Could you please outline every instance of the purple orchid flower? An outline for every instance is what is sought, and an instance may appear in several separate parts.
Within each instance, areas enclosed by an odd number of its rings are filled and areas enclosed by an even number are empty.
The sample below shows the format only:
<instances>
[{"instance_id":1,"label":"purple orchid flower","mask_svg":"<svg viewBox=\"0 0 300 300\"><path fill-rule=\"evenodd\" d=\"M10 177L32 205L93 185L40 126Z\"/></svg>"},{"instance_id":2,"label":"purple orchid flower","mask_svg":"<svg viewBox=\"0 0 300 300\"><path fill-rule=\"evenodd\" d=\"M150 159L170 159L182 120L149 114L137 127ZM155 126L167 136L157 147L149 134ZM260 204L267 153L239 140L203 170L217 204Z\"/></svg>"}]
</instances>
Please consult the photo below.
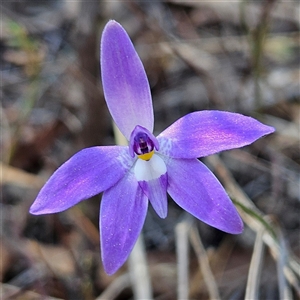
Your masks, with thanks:
<instances>
[{"instance_id":1,"label":"purple orchid flower","mask_svg":"<svg viewBox=\"0 0 300 300\"><path fill-rule=\"evenodd\" d=\"M255 119L235 113L219 111L199 111L191 113L178 120L156 137L152 134L154 121L151 95L146 73L129 37L121 25L114 21L109 21L104 30L101 43L101 65L104 94L110 112L117 126L129 142L129 146L100 146L83 149L68 160L52 175L40 192L30 209L30 213L38 215L61 212L88 198L103 192L100 213L100 227L102 260L107 274L113 274L123 265L131 251L142 229L148 208L148 199L156 212L162 218L167 217L167 192L179 206L200 220L223 231L233 234L242 233L243 223L236 209L224 189L216 178L204 164L196 158L217 153L221 151L246 146L263 136L274 132L273 128L262 124Z\"/></svg>"}]
</instances>

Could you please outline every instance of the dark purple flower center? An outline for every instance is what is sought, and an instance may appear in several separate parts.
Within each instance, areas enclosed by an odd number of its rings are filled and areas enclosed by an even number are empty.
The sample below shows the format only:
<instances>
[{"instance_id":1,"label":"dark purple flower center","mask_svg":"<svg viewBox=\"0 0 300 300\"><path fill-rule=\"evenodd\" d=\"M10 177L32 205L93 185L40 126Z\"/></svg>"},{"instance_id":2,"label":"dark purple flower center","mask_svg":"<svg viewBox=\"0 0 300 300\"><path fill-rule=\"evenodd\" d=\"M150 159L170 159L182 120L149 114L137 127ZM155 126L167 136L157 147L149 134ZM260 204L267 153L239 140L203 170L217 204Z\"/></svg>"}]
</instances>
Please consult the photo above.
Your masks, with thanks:
<instances>
[{"instance_id":1,"label":"dark purple flower center","mask_svg":"<svg viewBox=\"0 0 300 300\"><path fill-rule=\"evenodd\" d=\"M134 143L133 147L134 151L137 155L142 155L150 152L154 150L154 144L153 142L146 133L140 132L136 134L136 135L134 138Z\"/></svg>"},{"instance_id":2,"label":"dark purple flower center","mask_svg":"<svg viewBox=\"0 0 300 300\"><path fill-rule=\"evenodd\" d=\"M136 154L140 159L145 160L150 160L156 149L158 152L159 148L159 145L157 140L153 134L147 129L141 126L137 125L132 132L130 137L129 146L129 151L131 156L134 157Z\"/></svg>"}]
</instances>

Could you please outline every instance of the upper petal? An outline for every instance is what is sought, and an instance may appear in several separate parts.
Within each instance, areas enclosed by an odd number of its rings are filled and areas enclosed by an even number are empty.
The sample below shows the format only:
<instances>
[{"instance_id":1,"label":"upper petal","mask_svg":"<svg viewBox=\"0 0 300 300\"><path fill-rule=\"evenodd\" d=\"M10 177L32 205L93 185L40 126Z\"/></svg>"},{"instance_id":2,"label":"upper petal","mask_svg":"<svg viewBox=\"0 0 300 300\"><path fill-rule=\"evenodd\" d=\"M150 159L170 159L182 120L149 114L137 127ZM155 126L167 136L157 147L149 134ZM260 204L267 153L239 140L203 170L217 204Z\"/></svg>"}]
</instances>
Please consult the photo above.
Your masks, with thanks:
<instances>
[{"instance_id":1,"label":"upper petal","mask_svg":"<svg viewBox=\"0 0 300 300\"><path fill-rule=\"evenodd\" d=\"M267 126L252 118L236 113L217 111L197 111L189 114L181 118L170 126L157 137L160 145L160 152L166 155L176 158L193 158L207 156L225 150L242 147L248 145L263 136L274 132L274 128Z\"/></svg>"},{"instance_id":2,"label":"upper petal","mask_svg":"<svg viewBox=\"0 0 300 300\"><path fill-rule=\"evenodd\" d=\"M133 160L128 153L128 147L116 146L107 146L105 147L93 147L84 149L77 153L61 166L49 179L39 193L36 199L30 209L30 213L35 214L43 214L59 212L67 209L81 201L91 197L107 189L112 186L123 177L126 172L133 164Z\"/></svg>"},{"instance_id":3,"label":"upper petal","mask_svg":"<svg viewBox=\"0 0 300 300\"><path fill-rule=\"evenodd\" d=\"M148 201L132 172L130 172L122 179L116 185L104 192L101 203L100 216L100 230L102 259L105 271L110 275L114 273L123 265L130 253L140 233L145 220L148 205Z\"/></svg>"},{"instance_id":4,"label":"upper petal","mask_svg":"<svg viewBox=\"0 0 300 300\"><path fill-rule=\"evenodd\" d=\"M169 182L168 192L175 202L184 209L196 217L209 225L229 233L236 234L241 233L243 229L243 223L235 207L220 183L207 167L202 163L196 159L170 159L167 161L168 177L168 184Z\"/></svg>"},{"instance_id":5,"label":"upper petal","mask_svg":"<svg viewBox=\"0 0 300 300\"><path fill-rule=\"evenodd\" d=\"M148 80L142 63L128 35L121 25L115 21L109 21L103 32L101 44L101 68L102 80L105 98L110 112L116 124L125 137L129 140L131 133L137 124L146 128L151 132L153 131L153 113L152 100Z\"/></svg>"}]
</instances>

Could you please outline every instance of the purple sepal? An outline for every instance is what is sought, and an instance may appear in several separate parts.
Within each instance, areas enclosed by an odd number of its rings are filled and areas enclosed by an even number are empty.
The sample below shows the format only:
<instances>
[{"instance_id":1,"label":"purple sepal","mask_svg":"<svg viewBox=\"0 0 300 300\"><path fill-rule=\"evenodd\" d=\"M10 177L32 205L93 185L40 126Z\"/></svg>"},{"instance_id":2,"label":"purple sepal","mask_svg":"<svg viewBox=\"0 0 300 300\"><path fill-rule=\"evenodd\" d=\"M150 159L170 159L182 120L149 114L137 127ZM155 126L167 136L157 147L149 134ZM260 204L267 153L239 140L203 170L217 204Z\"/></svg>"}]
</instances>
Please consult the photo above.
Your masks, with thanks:
<instances>
[{"instance_id":1,"label":"purple sepal","mask_svg":"<svg viewBox=\"0 0 300 300\"><path fill-rule=\"evenodd\" d=\"M211 226L228 233L235 234L240 234L243 230L243 223L234 205L228 196L226 192L217 179L205 165L196 159L170 159L166 162L168 170L168 184L169 182L168 192L175 202L185 210L197 218Z\"/></svg>"},{"instance_id":2,"label":"purple sepal","mask_svg":"<svg viewBox=\"0 0 300 300\"><path fill-rule=\"evenodd\" d=\"M101 43L101 70L104 95L110 112L116 124L125 137L129 140L131 133L137 124L147 128L151 133L153 130L153 112L152 101L149 84L143 65L128 35L119 23L113 20L108 22L103 31Z\"/></svg>"},{"instance_id":3,"label":"purple sepal","mask_svg":"<svg viewBox=\"0 0 300 300\"><path fill-rule=\"evenodd\" d=\"M102 192L112 186L121 179L130 167L132 163L132 159L128 154L128 147L116 146L108 146L104 147L93 147L82 150L76 154L63 164L49 179L39 193L36 199L30 208L30 213L35 214L46 214L59 212L67 209L82 201Z\"/></svg>"},{"instance_id":4,"label":"purple sepal","mask_svg":"<svg viewBox=\"0 0 300 300\"><path fill-rule=\"evenodd\" d=\"M193 158L202 157L217 153L221 151L242 147L250 144L263 136L274 132L274 128L265 125L250 117L235 113L219 111L197 111L189 114L179 119L160 134L157 138L160 145L160 152L166 155L176 158Z\"/></svg>"},{"instance_id":5,"label":"purple sepal","mask_svg":"<svg viewBox=\"0 0 300 300\"><path fill-rule=\"evenodd\" d=\"M168 180L167 173L159 177L159 178L147 181L139 181L139 184L144 192L148 198L153 208L156 212L160 218L166 218L168 210L167 191Z\"/></svg>"},{"instance_id":6,"label":"purple sepal","mask_svg":"<svg viewBox=\"0 0 300 300\"><path fill-rule=\"evenodd\" d=\"M128 257L140 233L145 220L148 206L148 202L147 198L138 184L132 172L130 172L114 186L108 190L104 192L101 203L100 216L100 229L101 245L102 259L105 271L109 275L111 275L117 271L124 263Z\"/></svg>"}]
</instances>

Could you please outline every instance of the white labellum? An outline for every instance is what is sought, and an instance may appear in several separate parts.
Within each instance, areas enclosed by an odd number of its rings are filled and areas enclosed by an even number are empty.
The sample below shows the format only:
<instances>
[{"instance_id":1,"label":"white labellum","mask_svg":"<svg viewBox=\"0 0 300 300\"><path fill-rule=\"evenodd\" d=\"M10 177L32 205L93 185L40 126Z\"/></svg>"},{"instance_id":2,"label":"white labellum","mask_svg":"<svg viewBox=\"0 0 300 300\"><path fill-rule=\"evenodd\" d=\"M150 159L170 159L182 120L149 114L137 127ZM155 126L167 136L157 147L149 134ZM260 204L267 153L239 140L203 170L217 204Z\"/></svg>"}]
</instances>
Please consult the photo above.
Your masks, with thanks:
<instances>
[{"instance_id":1,"label":"white labellum","mask_svg":"<svg viewBox=\"0 0 300 300\"><path fill-rule=\"evenodd\" d=\"M147 161L142 159L138 159L134 167L134 172L135 176L138 181L148 181L159 178L161 176L167 172L167 169L165 163L161 157L160 157L156 154L155 153L149 161Z\"/></svg>"}]
</instances>

